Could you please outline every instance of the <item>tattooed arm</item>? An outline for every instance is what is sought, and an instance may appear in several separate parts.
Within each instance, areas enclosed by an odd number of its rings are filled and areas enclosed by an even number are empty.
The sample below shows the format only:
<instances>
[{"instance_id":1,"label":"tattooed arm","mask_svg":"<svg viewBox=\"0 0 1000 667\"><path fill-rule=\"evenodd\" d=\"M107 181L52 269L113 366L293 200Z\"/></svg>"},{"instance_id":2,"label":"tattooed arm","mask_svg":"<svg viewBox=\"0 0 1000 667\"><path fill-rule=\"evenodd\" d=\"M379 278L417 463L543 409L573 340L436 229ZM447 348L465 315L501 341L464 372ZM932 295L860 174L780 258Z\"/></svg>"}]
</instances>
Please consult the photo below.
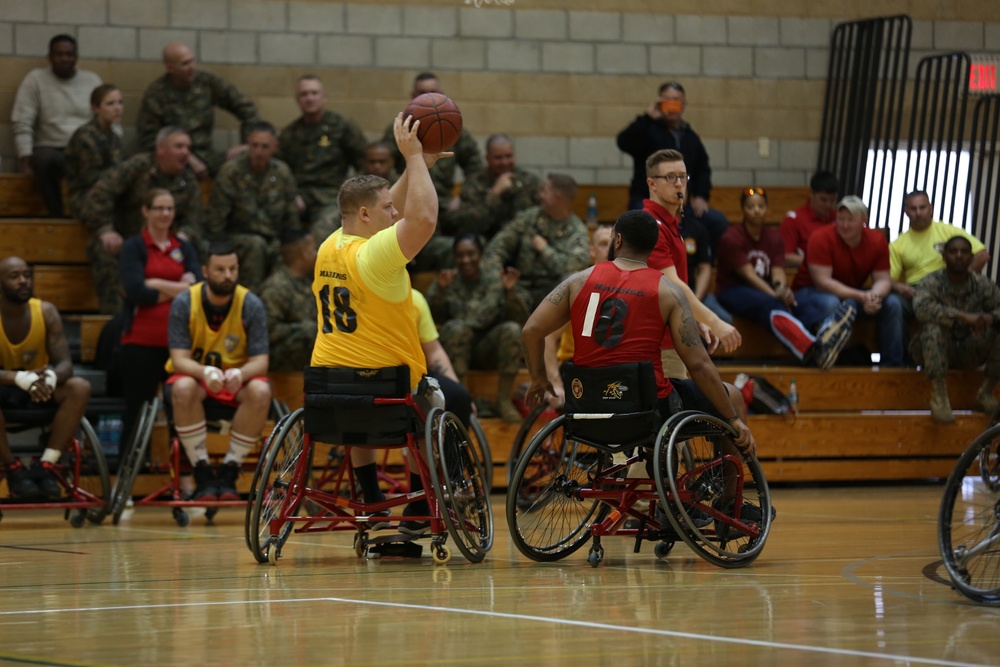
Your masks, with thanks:
<instances>
[{"instance_id":1,"label":"tattooed arm","mask_svg":"<svg viewBox=\"0 0 1000 667\"><path fill-rule=\"evenodd\" d=\"M441 344L439 338L432 341L421 343L425 358L428 374L433 374L442 375L456 382L460 382L454 370L449 356Z\"/></svg>"}]
</instances>

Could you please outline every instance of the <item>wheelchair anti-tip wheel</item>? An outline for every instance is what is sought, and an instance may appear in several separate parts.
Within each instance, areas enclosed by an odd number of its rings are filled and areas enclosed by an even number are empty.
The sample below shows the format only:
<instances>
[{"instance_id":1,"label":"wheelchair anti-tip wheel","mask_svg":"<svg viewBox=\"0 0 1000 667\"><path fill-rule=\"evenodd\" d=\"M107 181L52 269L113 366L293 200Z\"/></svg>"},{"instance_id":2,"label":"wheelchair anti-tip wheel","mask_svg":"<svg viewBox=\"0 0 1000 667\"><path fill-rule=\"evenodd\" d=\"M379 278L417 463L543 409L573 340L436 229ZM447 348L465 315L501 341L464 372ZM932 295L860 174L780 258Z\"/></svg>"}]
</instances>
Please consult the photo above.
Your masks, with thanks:
<instances>
[{"instance_id":1,"label":"wheelchair anti-tip wheel","mask_svg":"<svg viewBox=\"0 0 1000 667\"><path fill-rule=\"evenodd\" d=\"M288 516L298 509L295 505L300 499L296 496L302 481L294 478L302 456L311 457L311 451L305 451L304 411L299 409L279 420L264 446L253 478L245 525L245 534L247 546L258 562L275 564L278 556L293 527L291 522L284 523L276 536L271 534L271 520L279 516Z\"/></svg>"},{"instance_id":2,"label":"wheelchair anti-tip wheel","mask_svg":"<svg viewBox=\"0 0 1000 667\"><path fill-rule=\"evenodd\" d=\"M425 455L442 519L462 554L471 562L481 562L491 548L493 541L493 517L488 488L483 478L483 468L478 456L478 448L470 439L464 427L454 414L435 408L427 415L425 433Z\"/></svg>"},{"instance_id":3,"label":"wheelchair anti-tip wheel","mask_svg":"<svg viewBox=\"0 0 1000 667\"><path fill-rule=\"evenodd\" d=\"M1000 426L993 426L976 438L960 457L946 483L939 514L938 532L940 553L946 569L956 590L969 599L982 604L1000 605Z\"/></svg>"},{"instance_id":4,"label":"wheelchair anti-tip wheel","mask_svg":"<svg viewBox=\"0 0 1000 667\"><path fill-rule=\"evenodd\" d=\"M114 526L118 524L132 494L132 490L138 474L145 461L160 404L158 398L154 398L143 405L129 438L125 457L120 460L115 484L112 492L110 504Z\"/></svg>"},{"instance_id":5,"label":"wheelchair anti-tip wheel","mask_svg":"<svg viewBox=\"0 0 1000 667\"><path fill-rule=\"evenodd\" d=\"M572 554L591 539L590 528L593 523L603 520L611 508L598 500L580 498L576 492L581 488L590 488L610 462L610 455L592 446L574 441L567 441L564 436L564 416L560 416L544 426L531 440L520 457L507 495L506 516L513 542L520 552L535 561L555 561Z\"/></svg>"},{"instance_id":6,"label":"wheelchair anti-tip wheel","mask_svg":"<svg viewBox=\"0 0 1000 667\"><path fill-rule=\"evenodd\" d=\"M673 415L660 429L654 451L654 479L668 520L679 536L705 560L724 568L744 567L754 561L762 552L773 517L767 483L757 457L740 455L730 439L736 432L725 421L699 411L686 411Z\"/></svg>"}]
</instances>

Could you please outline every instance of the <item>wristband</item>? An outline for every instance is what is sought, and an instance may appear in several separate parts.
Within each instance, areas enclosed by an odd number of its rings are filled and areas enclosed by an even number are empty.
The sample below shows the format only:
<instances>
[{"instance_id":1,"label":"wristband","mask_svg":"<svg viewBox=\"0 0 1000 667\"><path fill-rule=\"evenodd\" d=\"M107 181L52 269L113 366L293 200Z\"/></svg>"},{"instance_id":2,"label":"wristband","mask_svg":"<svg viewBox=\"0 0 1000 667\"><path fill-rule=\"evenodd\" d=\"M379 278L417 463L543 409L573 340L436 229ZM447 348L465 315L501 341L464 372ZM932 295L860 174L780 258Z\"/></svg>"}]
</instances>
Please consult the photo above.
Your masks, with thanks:
<instances>
[{"instance_id":1,"label":"wristband","mask_svg":"<svg viewBox=\"0 0 1000 667\"><path fill-rule=\"evenodd\" d=\"M24 391L29 392L33 384L39 380L39 375L32 371L18 371L15 375L15 384Z\"/></svg>"},{"instance_id":2,"label":"wristband","mask_svg":"<svg viewBox=\"0 0 1000 667\"><path fill-rule=\"evenodd\" d=\"M221 370L213 366L206 366L203 372L204 378L206 383L212 381L212 377L217 377L220 381L224 380L224 376Z\"/></svg>"},{"instance_id":3,"label":"wristband","mask_svg":"<svg viewBox=\"0 0 1000 667\"><path fill-rule=\"evenodd\" d=\"M728 423L732 423L735 421L739 421L742 419L738 416L734 416L732 417L731 417L726 420Z\"/></svg>"},{"instance_id":4,"label":"wristband","mask_svg":"<svg viewBox=\"0 0 1000 667\"><path fill-rule=\"evenodd\" d=\"M55 390L57 385L57 377L56 373L53 369L49 368L43 372L42 377L43 381L51 388L49 389Z\"/></svg>"}]
</instances>

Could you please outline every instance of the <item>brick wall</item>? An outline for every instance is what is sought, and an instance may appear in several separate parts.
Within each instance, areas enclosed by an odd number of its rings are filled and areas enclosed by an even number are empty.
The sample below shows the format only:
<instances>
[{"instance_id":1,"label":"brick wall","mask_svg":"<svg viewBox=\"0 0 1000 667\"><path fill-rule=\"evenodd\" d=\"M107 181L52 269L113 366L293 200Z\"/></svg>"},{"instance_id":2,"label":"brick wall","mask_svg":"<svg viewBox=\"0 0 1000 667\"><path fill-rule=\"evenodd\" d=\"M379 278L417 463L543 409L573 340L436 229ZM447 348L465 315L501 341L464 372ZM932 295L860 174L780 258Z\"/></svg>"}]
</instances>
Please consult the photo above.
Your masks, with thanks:
<instances>
[{"instance_id":1,"label":"brick wall","mask_svg":"<svg viewBox=\"0 0 1000 667\"><path fill-rule=\"evenodd\" d=\"M839 22L877 14L909 13L914 18L913 63L927 53L955 50L1000 53L1000 31L991 0L883 0L870 12L868 3L805 3L798 0L762 0L734 3L729 0L408 0L345 3L299 0L0 0L0 169L10 171L14 164L9 115L16 87L28 69L43 65L48 38L60 31L74 34L80 41L81 65L124 88L127 137L145 84L163 71L158 59L164 42L183 41L193 48L202 66L229 78L256 99L265 117L282 127L298 115L291 96L296 77L309 70L323 77L333 108L352 117L374 138L405 103L413 74L425 68L439 73L446 91L461 104L468 129L480 139L498 130L516 135L519 163L540 172L564 170L586 183L626 183L632 164L616 148L613 137L650 103L660 82L678 78L688 90L687 118L707 143L717 184L803 185L815 163L830 32ZM219 145L233 142L235 124L223 114L217 122Z\"/></svg>"}]
</instances>

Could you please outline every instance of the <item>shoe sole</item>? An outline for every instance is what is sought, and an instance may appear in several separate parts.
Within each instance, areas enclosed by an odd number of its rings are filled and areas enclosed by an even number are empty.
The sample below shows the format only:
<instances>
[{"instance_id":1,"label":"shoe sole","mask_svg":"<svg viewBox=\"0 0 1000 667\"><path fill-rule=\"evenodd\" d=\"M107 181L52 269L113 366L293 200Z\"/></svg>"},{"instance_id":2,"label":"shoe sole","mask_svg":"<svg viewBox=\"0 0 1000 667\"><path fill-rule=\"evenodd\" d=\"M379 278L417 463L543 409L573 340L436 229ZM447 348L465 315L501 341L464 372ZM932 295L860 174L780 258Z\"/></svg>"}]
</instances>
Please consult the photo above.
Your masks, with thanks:
<instances>
[{"instance_id":1,"label":"shoe sole","mask_svg":"<svg viewBox=\"0 0 1000 667\"><path fill-rule=\"evenodd\" d=\"M817 342L820 346L822 351L816 357L817 365L824 370L828 370L833 366L850 337L856 316L856 308L846 308L844 313L836 312L832 320L818 333Z\"/></svg>"},{"instance_id":2,"label":"shoe sole","mask_svg":"<svg viewBox=\"0 0 1000 667\"><path fill-rule=\"evenodd\" d=\"M420 536L430 531L430 525L428 522L426 525L418 526L405 526L401 524L398 528L398 531L403 534L411 536Z\"/></svg>"}]
</instances>

